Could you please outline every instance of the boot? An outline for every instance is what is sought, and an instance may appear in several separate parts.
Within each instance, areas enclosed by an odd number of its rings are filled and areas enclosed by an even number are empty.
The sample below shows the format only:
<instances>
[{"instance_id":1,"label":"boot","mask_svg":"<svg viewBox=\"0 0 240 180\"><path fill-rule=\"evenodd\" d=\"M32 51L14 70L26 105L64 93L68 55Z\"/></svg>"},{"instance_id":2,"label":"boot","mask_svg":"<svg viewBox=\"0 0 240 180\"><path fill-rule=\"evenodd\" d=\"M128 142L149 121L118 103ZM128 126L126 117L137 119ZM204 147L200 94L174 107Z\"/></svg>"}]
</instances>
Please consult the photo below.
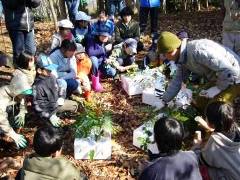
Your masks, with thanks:
<instances>
[{"instance_id":1,"label":"boot","mask_svg":"<svg viewBox=\"0 0 240 180\"><path fill-rule=\"evenodd\" d=\"M91 98L92 94L91 91L85 91L83 95L87 102L89 102L93 99Z\"/></svg>"},{"instance_id":2,"label":"boot","mask_svg":"<svg viewBox=\"0 0 240 180\"><path fill-rule=\"evenodd\" d=\"M103 88L99 81L99 73L97 76L91 75L92 85L93 90L96 92L102 92L103 90Z\"/></svg>"}]
</instances>

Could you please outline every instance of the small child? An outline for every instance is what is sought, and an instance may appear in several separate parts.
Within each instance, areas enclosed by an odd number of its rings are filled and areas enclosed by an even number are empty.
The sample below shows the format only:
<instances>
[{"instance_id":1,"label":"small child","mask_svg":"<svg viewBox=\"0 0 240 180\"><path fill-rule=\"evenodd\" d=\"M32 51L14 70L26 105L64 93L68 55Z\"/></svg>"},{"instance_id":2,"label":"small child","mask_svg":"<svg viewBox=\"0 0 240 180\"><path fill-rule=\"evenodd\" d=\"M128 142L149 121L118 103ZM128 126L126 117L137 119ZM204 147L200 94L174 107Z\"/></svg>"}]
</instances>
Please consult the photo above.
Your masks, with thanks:
<instances>
[{"instance_id":1,"label":"small child","mask_svg":"<svg viewBox=\"0 0 240 180\"><path fill-rule=\"evenodd\" d=\"M22 52L24 53L21 53L17 60L18 63L21 60L21 68L16 69L13 73L13 76L9 85L2 86L0 89L0 132L6 133L5 134L10 137L14 140L18 148L24 148L27 146L27 142L24 136L20 134L16 133L10 125L8 119L7 107L12 105L16 102L20 104L20 110L18 114L14 117L14 121L17 126L23 126L25 122L25 115L27 112L24 100L25 96L33 94L32 93L32 87L31 89L32 82L32 78L27 72L30 68L34 66L34 57L29 55L29 54ZM13 112L14 114L14 109Z\"/></svg>"},{"instance_id":2,"label":"small child","mask_svg":"<svg viewBox=\"0 0 240 180\"><path fill-rule=\"evenodd\" d=\"M91 33L91 29L90 24L91 16L88 16L85 12L79 11L76 16L76 20L75 25L76 23L74 30L74 35L76 43L82 43L82 42L86 35L90 34Z\"/></svg>"},{"instance_id":3,"label":"small child","mask_svg":"<svg viewBox=\"0 0 240 180\"><path fill-rule=\"evenodd\" d=\"M86 180L87 178L84 173L79 170L69 161L63 157L61 157L62 148L63 142L63 136L60 129L49 126L47 126L38 129L35 134L33 140L33 145L35 153L28 156L24 159L23 166L19 171L17 175L16 179L26 180L49 179L55 179L74 180L72 179L81 180Z\"/></svg>"},{"instance_id":4,"label":"small child","mask_svg":"<svg viewBox=\"0 0 240 180\"><path fill-rule=\"evenodd\" d=\"M73 35L72 35L71 31L74 27L72 23L72 22L67 19L64 19L58 22L59 32L57 32L53 35L52 40L51 48L51 52L53 52L55 49L60 48L61 44L64 39L68 39L71 40L73 39Z\"/></svg>"},{"instance_id":5,"label":"small child","mask_svg":"<svg viewBox=\"0 0 240 180\"><path fill-rule=\"evenodd\" d=\"M84 94L83 94L87 101L90 101L91 99L91 86L90 81L88 77L91 71L92 64L91 60L86 53L84 48L81 44L77 44L77 49L75 55L77 62L77 76L76 78L79 83L79 88L81 84L83 86Z\"/></svg>"},{"instance_id":6,"label":"small child","mask_svg":"<svg viewBox=\"0 0 240 180\"><path fill-rule=\"evenodd\" d=\"M162 180L170 179L183 180L181 179L188 180L201 180L202 178L200 172L199 173L198 160L196 154L192 151L181 151L182 144L184 135L184 131L183 126L180 122L175 119L171 118L164 117L155 122L154 128L154 136L159 152L159 157L147 167L145 169L140 176L138 180L153 180L157 179Z\"/></svg>"},{"instance_id":7,"label":"small child","mask_svg":"<svg viewBox=\"0 0 240 180\"><path fill-rule=\"evenodd\" d=\"M134 62L135 62L135 55L137 52L137 41L134 39L130 38L128 39L127 39L121 44L115 46L110 56L107 60L108 63L112 65L118 70L121 72L123 72L133 68L138 67Z\"/></svg>"},{"instance_id":8,"label":"small child","mask_svg":"<svg viewBox=\"0 0 240 180\"><path fill-rule=\"evenodd\" d=\"M92 32L90 32L94 35L98 35L100 31L101 32L108 32L112 38L113 35L115 26L113 22L112 21L108 19L108 16L105 11L101 11L98 18L97 22L95 22L92 26Z\"/></svg>"},{"instance_id":9,"label":"small child","mask_svg":"<svg viewBox=\"0 0 240 180\"><path fill-rule=\"evenodd\" d=\"M240 179L240 171L239 167L240 161L240 130L236 122L236 119L232 105L222 102L213 102L207 106L206 111L206 117L209 128L207 129L214 129L214 131L208 140L204 148L202 149L200 157L200 162L207 166L210 179L216 180L221 179Z\"/></svg>"}]
</instances>

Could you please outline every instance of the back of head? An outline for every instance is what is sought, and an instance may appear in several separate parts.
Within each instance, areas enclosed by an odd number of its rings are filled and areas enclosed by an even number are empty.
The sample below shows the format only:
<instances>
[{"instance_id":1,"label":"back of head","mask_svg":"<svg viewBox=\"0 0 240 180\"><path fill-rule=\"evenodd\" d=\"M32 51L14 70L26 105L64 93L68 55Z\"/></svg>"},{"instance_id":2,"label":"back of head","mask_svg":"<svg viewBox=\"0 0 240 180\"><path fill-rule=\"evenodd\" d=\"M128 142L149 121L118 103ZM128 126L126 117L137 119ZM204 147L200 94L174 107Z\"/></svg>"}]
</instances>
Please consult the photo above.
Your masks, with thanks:
<instances>
[{"instance_id":1,"label":"back of head","mask_svg":"<svg viewBox=\"0 0 240 180\"><path fill-rule=\"evenodd\" d=\"M154 137L158 147L160 153L166 153L170 155L171 154L175 153L181 149L183 139L184 135L184 131L183 126L180 122L173 118L164 117L162 118L161 118L157 121L156 122L154 126Z\"/></svg>"},{"instance_id":2,"label":"back of head","mask_svg":"<svg viewBox=\"0 0 240 180\"><path fill-rule=\"evenodd\" d=\"M33 139L33 144L35 152L39 155L43 157L46 157L51 155L57 151L61 149L63 142L63 138L61 133L59 129L53 127L47 126L45 127L39 128L36 132Z\"/></svg>"},{"instance_id":3,"label":"back of head","mask_svg":"<svg viewBox=\"0 0 240 180\"><path fill-rule=\"evenodd\" d=\"M213 102L207 106L205 114L206 114L207 120L210 125L213 125L216 132L223 132L227 133L233 130L236 125L235 120L234 111L234 107L233 109L232 105L222 102Z\"/></svg>"},{"instance_id":4,"label":"back of head","mask_svg":"<svg viewBox=\"0 0 240 180\"><path fill-rule=\"evenodd\" d=\"M74 40L65 39L62 41L61 48L62 49L65 51L75 51L77 48L77 46Z\"/></svg>"},{"instance_id":5,"label":"back of head","mask_svg":"<svg viewBox=\"0 0 240 180\"><path fill-rule=\"evenodd\" d=\"M18 57L17 56L16 63L17 67L23 69L28 69L29 67L29 62L32 61L33 56L34 55L26 51L23 52L22 51Z\"/></svg>"},{"instance_id":6,"label":"back of head","mask_svg":"<svg viewBox=\"0 0 240 180\"><path fill-rule=\"evenodd\" d=\"M128 7L124 7L120 12L121 19L122 18L125 16L133 16L134 14L131 8L127 6Z\"/></svg>"}]
</instances>

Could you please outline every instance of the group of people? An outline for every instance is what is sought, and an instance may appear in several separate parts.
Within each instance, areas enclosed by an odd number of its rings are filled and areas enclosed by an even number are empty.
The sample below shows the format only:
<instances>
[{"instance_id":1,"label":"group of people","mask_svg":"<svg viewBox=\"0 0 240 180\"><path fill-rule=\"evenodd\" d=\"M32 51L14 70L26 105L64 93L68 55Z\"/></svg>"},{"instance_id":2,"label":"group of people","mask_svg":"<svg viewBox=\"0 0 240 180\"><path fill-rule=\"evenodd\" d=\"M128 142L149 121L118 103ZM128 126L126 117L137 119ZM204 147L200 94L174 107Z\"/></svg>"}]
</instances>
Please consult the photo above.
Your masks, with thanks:
<instances>
[{"instance_id":1,"label":"group of people","mask_svg":"<svg viewBox=\"0 0 240 180\"><path fill-rule=\"evenodd\" d=\"M121 1L111 1L119 11L120 19L115 23L112 14L101 10L96 22L92 22L90 16L84 12L78 11L71 16L71 20L65 19L58 22L59 31L53 34L51 46L46 52L39 53L35 58L36 47L34 39L33 16L31 9L39 6L41 0L2 0L6 24L13 46L13 58L15 69L10 84L0 87L0 130L13 139L19 149L27 146L27 141L24 136L15 132L9 122L8 115L13 114L15 127L25 126L25 117L29 108L28 96L32 95L31 107L38 117L47 125L37 130L33 140L33 145L35 153L25 159L22 169L18 172L17 179L28 179L48 178L57 179L83 179L87 178L70 163L61 157L62 135L59 128L61 121L56 112L65 111L77 112L79 104L68 99L73 93L83 95L87 101L91 101L92 90L96 92L103 92L103 87L100 82L100 78L114 78L119 73L138 67L135 63L135 55L145 47L140 40L140 34L146 31L146 18L150 11L151 21L151 30L153 41L150 49L168 61L173 61L177 66L177 71L166 90L157 92L160 99L165 106L175 97L192 72L203 77L209 82L200 93L195 105L205 116L209 127L213 132L204 148L191 151L181 151L184 134L183 126L177 119L163 117L156 122L154 128L154 137L160 153L156 155L157 159L150 163L140 175L140 179L200 179L204 178L217 179L236 179L240 178L239 164L240 134L233 108L230 104L240 95L240 61L238 45L239 1L225 1L226 15L224 22L223 45L207 39L194 40L190 41L183 32L177 35L165 31L158 34L157 18L160 1L140 1L140 24L133 19L133 10L127 6L122 7ZM197 145L202 144L201 139L197 139Z\"/></svg>"}]
</instances>

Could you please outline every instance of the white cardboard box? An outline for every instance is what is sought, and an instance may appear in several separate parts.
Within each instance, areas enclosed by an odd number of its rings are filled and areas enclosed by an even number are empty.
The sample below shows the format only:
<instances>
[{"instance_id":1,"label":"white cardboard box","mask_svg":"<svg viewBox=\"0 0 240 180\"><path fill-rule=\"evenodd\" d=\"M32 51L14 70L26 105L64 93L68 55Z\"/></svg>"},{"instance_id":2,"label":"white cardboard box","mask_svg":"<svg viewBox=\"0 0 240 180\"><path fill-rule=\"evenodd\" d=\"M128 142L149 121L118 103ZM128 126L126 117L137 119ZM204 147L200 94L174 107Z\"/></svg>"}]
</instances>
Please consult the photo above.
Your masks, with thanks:
<instances>
[{"instance_id":1,"label":"white cardboard box","mask_svg":"<svg viewBox=\"0 0 240 180\"><path fill-rule=\"evenodd\" d=\"M110 159L111 157L112 148L111 141L111 135L110 133L106 133L106 135L100 138L101 139L96 142L94 139L88 138L75 138L74 145L74 155L75 159L90 159L90 153L94 151L94 155L93 159Z\"/></svg>"},{"instance_id":2,"label":"white cardboard box","mask_svg":"<svg viewBox=\"0 0 240 180\"><path fill-rule=\"evenodd\" d=\"M121 79L122 86L126 93L131 96L132 95L134 95L141 94L143 90L142 86L138 83L135 82L133 78L132 80L131 78L124 75L123 76L122 74ZM137 77L140 78L144 78L141 76Z\"/></svg>"},{"instance_id":3,"label":"white cardboard box","mask_svg":"<svg viewBox=\"0 0 240 180\"><path fill-rule=\"evenodd\" d=\"M143 149L142 146L140 138L146 138L148 135L145 133L144 128L144 127L148 129L152 134L150 137L149 136L151 142L155 141L152 139L154 139L153 135L153 125L149 126L148 127L147 123L142 125L141 126L134 130L133 135L133 145L141 149ZM147 149L148 149L153 153L155 154L159 153L156 143L150 143L149 145L148 143Z\"/></svg>"},{"instance_id":4,"label":"white cardboard box","mask_svg":"<svg viewBox=\"0 0 240 180\"><path fill-rule=\"evenodd\" d=\"M164 105L161 100L157 97L156 97L155 93L155 89L153 88L146 88L142 93L142 101L145 105L146 104L156 107L158 109L162 109L160 108L164 107Z\"/></svg>"}]
</instances>

